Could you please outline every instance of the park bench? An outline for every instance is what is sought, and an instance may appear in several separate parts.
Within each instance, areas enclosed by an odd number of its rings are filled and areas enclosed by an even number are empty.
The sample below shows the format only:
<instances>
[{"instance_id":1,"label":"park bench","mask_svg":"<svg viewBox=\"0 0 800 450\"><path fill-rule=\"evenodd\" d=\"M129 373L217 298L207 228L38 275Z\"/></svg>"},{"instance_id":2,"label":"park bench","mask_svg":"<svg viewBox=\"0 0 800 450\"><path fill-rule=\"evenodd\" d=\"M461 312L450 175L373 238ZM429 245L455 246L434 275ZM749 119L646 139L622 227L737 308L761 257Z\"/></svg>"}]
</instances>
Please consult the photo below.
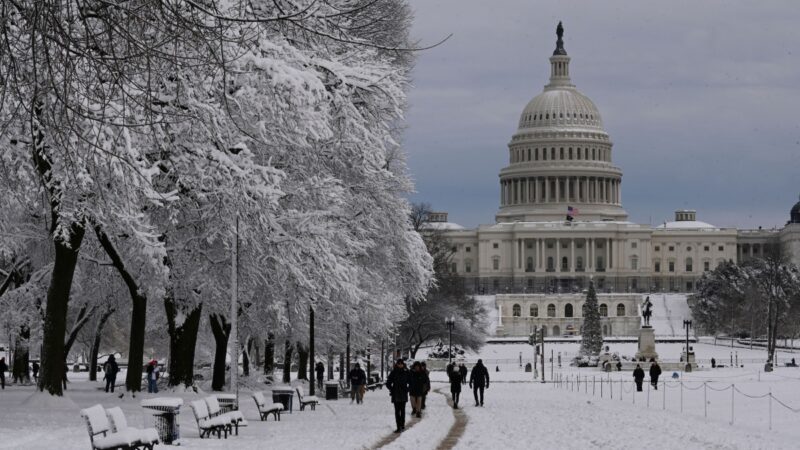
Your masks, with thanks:
<instances>
[{"instance_id":1,"label":"park bench","mask_svg":"<svg viewBox=\"0 0 800 450\"><path fill-rule=\"evenodd\" d=\"M303 411L306 406L310 406L312 411L315 410L316 405L319 404L319 399L315 396L304 396L302 392L302 387L297 387L298 400L300 405L300 410Z\"/></svg>"},{"instance_id":2,"label":"park bench","mask_svg":"<svg viewBox=\"0 0 800 450\"><path fill-rule=\"evenodd\" d=\"M280 403L272 403L274 402L267 403L264 396L262 392L257 391L252 393L252 396L256 404L262 421L265 421L270 413L274 416L275 420L280 421L280 414L283 409L283 405Z\"/></svg>"},{"instance_id":3,"label":"park bench","mask_svg":"<svg viewBox=\"0 0 800 450\"><path fill-rule=\"evenodd\" d=\"M121 408L119 407L114 407L106 410L107 417L109 418L114 432L117 433L128 433L132 434L138 438L141 447L153 450L154 445L159 443L159 437L155 428L140 429L128 426L127 421Z\"/></svg>"},{"instance_id":4,"label":"park bench","mask_svg":"<svg viewBox=\"0 0 800 450\"><path fill-rule=\"evenodd\" d=\"M247 426L247 423L242 414L241 411L236 410L227 412L222 411L217 398L213 396L204 398L208 408L209 416L212 418L221 418L228 421L235 429L235 434L238 435L238 428L241 426Z\"/></svg>"},{"instance_id":5,"label":"park bench","mask_svg":"<svg viewBox=\"0 0 800 450\"><path fill-rule=\"evenodd\" d=\"M190 406L196 419L198 428L200 434L200 438L209 437L213 433L217 434L218 440L223 434L226 440L232 429L232 424L228 418L220 417L210 417L206 402L202 400L190 401Z\"/></svg>"},{"instance_id":6,"label":"park bench","mask_svg":"<svg viewBox=\"0 0 800 450\"><path fill-rule=\"evenodd\" d=\"M345 380L338 380L339 386L339 396L345 398L350 396L350 392L351 392L347 385Z\"/></svg>"},{"instance_id":7,"label":"park bench","mask_svg":"<svg viewBox=\"0 0 800 450\"><path fill-rule=\"evenodd\" d=\"M81 410L81 414L86 421L91 443L93 449L102 450L123 450L145 448L152 449L155 444L159 442L154 429L139 430L126 427L121 427L122 421L119 426L115 426L116 432L112 427L111 423L108 418L106 411L100 404Z\"/></svg>"}]
</instances>

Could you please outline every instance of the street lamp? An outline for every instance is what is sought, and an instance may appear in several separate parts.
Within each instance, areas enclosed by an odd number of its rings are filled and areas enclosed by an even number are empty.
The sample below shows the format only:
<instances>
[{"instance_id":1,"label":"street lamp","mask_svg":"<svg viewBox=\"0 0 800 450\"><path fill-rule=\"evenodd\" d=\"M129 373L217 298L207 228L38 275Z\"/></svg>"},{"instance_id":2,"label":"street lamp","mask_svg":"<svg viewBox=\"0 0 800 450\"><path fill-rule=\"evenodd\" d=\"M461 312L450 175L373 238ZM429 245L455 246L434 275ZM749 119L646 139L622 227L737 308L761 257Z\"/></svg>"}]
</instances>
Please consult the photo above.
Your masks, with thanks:
<instances>
[{"instance_id":1,"label":"street lamp","mask_svg":"<svg viewBox=\"0 0 800 450\"><path fill-rule=\"evenodd\" d=\"M689 357L689 331L692 325L692 320L683 320L683 326L686 330L686 344L685 351L686 359L685 372L691 372L692 368L691 363Z\"/></svg>"},{"instance_id":2,"label":"street lamp","mask_svg":"<svg viewBox=\"0 0 800 450\"><path fill-rule=\"evenodd\" d=\"M449 363L452 363L452 332L455 325L455 316L451 316L445 319L445 323L448 328L449 332L449 350L448 354L449 358Z\"/></svg>"}]
</instances>

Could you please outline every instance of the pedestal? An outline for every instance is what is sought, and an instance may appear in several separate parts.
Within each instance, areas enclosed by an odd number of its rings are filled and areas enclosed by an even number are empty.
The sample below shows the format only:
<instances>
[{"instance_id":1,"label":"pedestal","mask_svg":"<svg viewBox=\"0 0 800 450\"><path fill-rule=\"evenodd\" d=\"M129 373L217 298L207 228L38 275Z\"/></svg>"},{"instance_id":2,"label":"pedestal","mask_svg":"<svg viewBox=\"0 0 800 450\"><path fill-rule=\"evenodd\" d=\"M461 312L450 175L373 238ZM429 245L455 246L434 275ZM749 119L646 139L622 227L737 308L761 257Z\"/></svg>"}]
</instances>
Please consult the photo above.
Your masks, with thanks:
<instances>
[{"instance_id":1,"label":"pedestal","mask_svg":"<svg viewBox=\"0 0 800 450\"><path fill-rule=\"evenodd\" d=\"M638 350L636 354L636 359L639 360L649 361L652 359L658 360L658 355L655 349L655 344L654 329L649 326L644 326L639 330L638 346Z\"/></svg>"}]
</instances>

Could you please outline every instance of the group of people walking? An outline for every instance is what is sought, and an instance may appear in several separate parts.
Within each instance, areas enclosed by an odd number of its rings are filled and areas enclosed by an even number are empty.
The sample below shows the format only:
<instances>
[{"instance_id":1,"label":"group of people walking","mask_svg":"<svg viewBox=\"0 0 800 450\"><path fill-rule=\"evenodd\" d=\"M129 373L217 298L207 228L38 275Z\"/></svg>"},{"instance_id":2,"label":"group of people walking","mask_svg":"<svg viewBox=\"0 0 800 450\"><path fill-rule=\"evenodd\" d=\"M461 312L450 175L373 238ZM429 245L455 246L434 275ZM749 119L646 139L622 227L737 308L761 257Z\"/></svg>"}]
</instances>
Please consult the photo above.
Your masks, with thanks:
<instances>
[{"instance_id":1,"label":"group of people walking","mask_svg":"<svg viewBox=\"0 0 800 450\"><path fill-rule=\"evenodd\" d=\"M426 408L425 401L430 389L430 382L429 373L425 364L420 362L414 362L410 370L406 368L404 359L398 359L387 378L386 385L393 403L396 426L395 432L399 433L405 429L405 409L410 397L412 408L412 417L422 418L422 411Z\"/></svg>"},{"instance_id":2,"label":"group of people walking","mask_svg":"<svg viewBox=\"0 0 800 450\"><path fill-rule=\"evenodd\" d=\"M651 359L651 365L649 370L650 380L651 384L656 391L658 388L658 380L661 374L661 369L659 365L655 360ZM633 376L636 386L637 392L642 392L642 387L645 375L645 373L640 364L637 365L633 372Z\"/></svg>"},{"instance_id":3,"label":"group of people walking","mask_svg":"<svg viewBox=\"0 0 800 450\"><path fill-rule=\"evenodd\" d=\"M473 389L473 394L475 402L475 406L483 406L484 402L484 390L489 388L489 374L488 370L483 364L480 358L477 363L473 368L469 378L469 384L471 389ZM460 399L461 385L466 383L467 367L462 363L459 367L454 363L450 363L446 370L450 386L453 404L453 409L458 409Z\"/></svg>"}]
</instances>

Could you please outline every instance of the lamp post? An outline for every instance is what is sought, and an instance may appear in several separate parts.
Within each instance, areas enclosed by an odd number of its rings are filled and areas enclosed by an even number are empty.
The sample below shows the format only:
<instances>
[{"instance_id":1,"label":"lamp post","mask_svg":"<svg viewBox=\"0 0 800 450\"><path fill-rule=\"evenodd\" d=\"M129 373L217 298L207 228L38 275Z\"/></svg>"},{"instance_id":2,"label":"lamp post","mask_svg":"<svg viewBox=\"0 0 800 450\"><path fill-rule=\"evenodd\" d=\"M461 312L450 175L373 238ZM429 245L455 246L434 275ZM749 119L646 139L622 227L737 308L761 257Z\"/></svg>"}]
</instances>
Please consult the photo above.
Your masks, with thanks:
<instances>
[{"instance_id":1,"label":"lamp post","mask_svg":"<svg viewBox=\"0 0 800 450\"><path fill-rule=\"evenodd\" d=\"M692 368L691 363L689 359L689 331L692 325L692 320L684 320L683 325L686 330L686 344L685 351L686 359L685 372L691 372Z\"/></svg>"},{"instance_id":2,"label":"lamp post","mask_svg":"<svg viewBox=\"0 0 800 450\"><path fill-rule=\"evenodd\" d=\"M452 332L455 325L455 316L451 316L445 319L445 323L448 328L449 332L449 349L448 353L449 359L449 363L452 363Z\"/></svg>"}]
</instances>

